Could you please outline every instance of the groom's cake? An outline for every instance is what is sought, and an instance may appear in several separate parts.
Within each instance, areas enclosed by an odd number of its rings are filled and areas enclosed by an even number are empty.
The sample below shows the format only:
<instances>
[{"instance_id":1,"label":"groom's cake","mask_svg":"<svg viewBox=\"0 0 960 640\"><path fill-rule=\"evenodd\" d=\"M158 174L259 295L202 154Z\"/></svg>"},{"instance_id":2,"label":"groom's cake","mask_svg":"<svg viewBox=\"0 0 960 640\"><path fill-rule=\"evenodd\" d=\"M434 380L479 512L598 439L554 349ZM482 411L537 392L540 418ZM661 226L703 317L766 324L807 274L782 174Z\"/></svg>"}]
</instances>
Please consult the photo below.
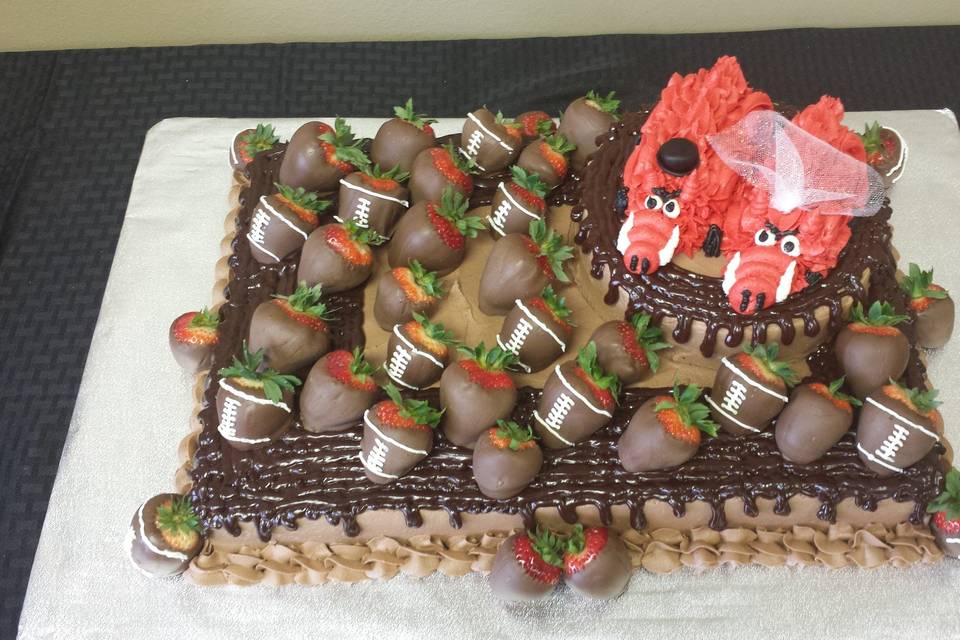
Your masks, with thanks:
<instances>
[{"instance_id":1,"label":"groom's cake","mask_svg":"<svg viewBox=\"0 0 960 640\"><path fill-rule=\"evenodd\" d=\"M926 271L897 272L884 187L903 168L904 144L891 130L871 127L861 136L842 126L843 106L829 96L803 109L786 108L748 86L734 58L722 58L710 69L672 78L654 107L621 114L615 96L590 93L570 105L557 126L541 111L508 119L483 107L467 115L461 134L439 137L408 100L371 140L356 140L345 121L304 123L286 144L266 125L238 133L230 151L240 194L228 221L212 311L184 314L171 326L170 343L179 362L199 374L195 428L185 441L178 486L193 506L168 496L135 515L131 545L138 565L156 574L181 572L204 538L185 575L198 584L302 583L492 570L492 586L506 599L539 597L562 579L587 596L608 597L622 592L632 566L659 572L721 564L905 566L956 554L959 480L947 481L943 426L921 357L921 348L942 346L953 327L953 303Z\"/></svg>"}]
</instances>

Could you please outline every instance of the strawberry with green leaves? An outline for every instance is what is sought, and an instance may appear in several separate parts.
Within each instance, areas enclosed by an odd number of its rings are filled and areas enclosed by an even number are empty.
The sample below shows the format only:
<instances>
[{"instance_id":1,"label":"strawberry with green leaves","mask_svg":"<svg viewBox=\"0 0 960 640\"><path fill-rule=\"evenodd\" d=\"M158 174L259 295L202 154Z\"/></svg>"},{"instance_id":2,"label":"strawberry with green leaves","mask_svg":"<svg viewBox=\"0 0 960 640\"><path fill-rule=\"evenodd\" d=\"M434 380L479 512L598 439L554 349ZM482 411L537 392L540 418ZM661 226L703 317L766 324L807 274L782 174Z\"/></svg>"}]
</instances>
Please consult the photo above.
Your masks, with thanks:
<instances>
[{"instance_id":1,"label":"strawberry with green leaves","mask_svg":"<svg viewBox=\"0 0 960 640\"><path fill-rule=\"evenodd\" d=\"M362 140L356 138L343 118L337 117L333 127L325 123L314 121L302 125L291 138L282 159L279 174L279 181L284 184L312 191L330 192L337 188L339 180L344 176L368 165L370 161L362 149Z\"/></svg>"},{"instance_id":2,"label":"strawberry with green leaves","mask_svg":"<svg viewBox=\"0 0 960 640\"><path fill-rule=\"evenodd\" d=\"M310 370L299 397L300 419L304 429L316 433L340 431L356 426L360 421L364 412L373 405L379 390L373 376L375 369L365 358L360 347L351 351L343 350L332 351L319 359Z\"/></svg>"},{"instance_id":3,"label":"strawberry with green leaves","mask_svg":"<svg viewBox=\"0 0 960 640\"><path fill-rule=\"evenodd\" d=\"M906 335L896 326L908 320L908 315L897 313L889 302L875 301L866 313L859 302L851 309L852 322L846 325L837 336L834 348L837 360L855 396L862 398L891 379L898 379L905 370L909 359L910 345Z\"/></svg>"},{"instance_id":4,"label":"strawberry with green leaves","mask_svg":"<svg viewBox=\"0 0 960 640\"><path fill-rule=\"evenodd\" d=\"M298 273L298 279L312 285L320 283L328 294L352 289L364 283L371 275L374 263L372 247L382 245L386 239L372 228L361 228L352 219L345 222L325 225L311 233L302 250Z\"/></svg>"},{"instance_id":5,"label":"strawberry with green leaves","mask_svg":"<svg viewBox=\"0 0 960 640\"><path fill-rule=\"evenodd\" d=\"M313 192L276 183L277 193L262 196L253 209L246 237L250 245L251 253L260 264L274 264L302 247L308 237L320 224L320 217L330 207L331 201L321 199Z\"/></svg>"},{"instance_id":6,"label":"strawberry with green leaves","mask_svg":"<svg viewBox=\"0 0 960 640\"><path fill-rule=\"evenodd\" d=\"M572 311L567 307L565 298L558 295L551 285L547 285L538 296L515 301L515 306L506 316L497 337L497 343L503 349L516 355L520 369L527 373L539 371L547 367L564 353L573 330L573 326L569 320Z\"/></svg>"},{"instance_id":7,"label":"strawberry with green leaves","mask_svg":"<svg viewBox=\"0 0 960 640\"><path fill-rule=\"evenodd\" d=\"M788 402L787 391L799 381L799 377L789 364L779 359L779 343L768 343L755 346L745 345L741 352L722 359L714 380L710 395L705 398L711 408L714 418L726 432L740 436L759 433L765 430Z\"/></svg>"},{"instance_id":8,"label":"strawberry with green leaves","mask_svg":"<svg viewBox=\"0 0 960 640\"><path fill-rule=\"evenodd\" d=\"M551 594L561 580L563 572L563 556L565 549L565 539L553 532L539 528L535 531L529 531L512 535L501 544L494 559L489 579L489 584L494 595L507 602L523 602L542 599Z\"/></svg>"},{"instance_id":9,"label":"strawberry with green leaves","mask_svg":"<svg viewBox=\"0 0 960 640\"><path fill-rule=\"evenodd\" d=\"M434 431L440 420L442 412L435 409L426 401L403 397L395 385L389 384L383 388L389 398L378 403L363 414L363 433L359 458L368 478L376 484L389 484L407 473L431 452L434 441Z\"/></svg>"},{"instance_id":10,"label":"strawberry with green leaves","mask_svg":"<svg viewBox=\"0 0 960 640\"><path fill-rule=\"evenodd\" d=\"M907 160L906 146L898 132L892 129L882 126L875 121L871 124L866 124L863 133L859 134L862 141L866 155L866 162L880 174L887 189L891 188L902 174Z\"/></svg>"},{"instance_id":11,"label":"strawberry with green leaves","mask_svg":"<svg viewBox=\"0 0 960 640\"><path fill-rule=\"evenodd\" d=\"M524 143L529 143L541 137L545 137L550 135L556 131L556 125L550 115L543 111L535 110L522 113L515 118L515 122L519 124Z\"/></svg>"},{"instance_id":12,"label":"strawberry with green leaves","mask_svg":"<svg viewBox=\"0 0 960 640\"><path fill-rule=\"evenodd\" d=\"M597 344L599 363L605 370L618 376L624 385L630 385L642 380L652 373L658 372L660 367L660 356L658 352L670 347L669 343L665 342L662 331L659 327L651 326L651 317L643 313L634 313L628 321L610 321L602 324L595 330L590 339Z\"/></svg>"},{"instance_id":13,"label":"strawberry with green leaves","mask_svg":"<svg viewBox=\"0 0 960 640\"><path fill-rule=\"evenodd\" d=\"M436 120L416 112L413 105L413 99L409 98L404 105L394 107L395 117L387 121L381 126L373 140L370 154L373 161L386 168L399 167L400 171L411 172L416 158L419 153L436 145L435 134L431 126Z\"/></svg>"},{"instance_id":14,"label":"strawberry with green leaves","mask_svg":"<svg viewBox=\"0 0 960 640\"><path fill-rule=\"evenodd\" d=\"M528 233L530 221L543 218L547 210L547 205L544 199L549 187L535 174L529 173L521 167L515 165L510 168L513 177L510 183L500 182L491 202L490 208L491 212L487 219L488 226L497 237L512 233Z\"/></svg>"},{"instance_id":15,"label":"strawberry with green leaves","mask_svg":"<svg viewBox=\"0 0 960 640\"><path fill-rule=\"evenodd\" d=\"M191 311L178 316L171 324L168 337L171 351L178 364L186 371L190 373L197 373L209 368L213 357L213 351L219 340L219 313L205 309L198 311Z\"/></svg>"},{"instance_id":16,"label":"strawberry with green leaves","mask_svg":"<svg viewBox=\"0 0 960 640\"><path fill-rule=\"evenodd\" d=\"M260 123L254 128L250 128L240 131L235 137L231 146L230 163L234 171L243 172L256 156L264 152L272 150L280 140L275 132L273 125Z\"/></svg>"},{"instance_id":17,"label":"strawberry with green leaves","mask_svg":"<svg viewBox=\"0 0 960 640\"><path fill-rule=\"evenodd\" d=\"M621 463L626 470L632 472L642 472L675 467L686 462L697 453L704 433L716 437L718 426L710 417L710 409L700 401L702 392L699 386L692 384L682 388L676 380L670 393L656 396L642 404L633 415L617 446Z\"/></svg>"},{"instance_id":18,"label":"strawberry with green leaves","mask_svg":"<svg viewBox=\"0 0 960 640\"><path fill-rule=\"evenodd\" d=\"M218 431L231 447L244 451L264 446L282 437L292 423L292 407L294 389L302 383L297 377L287 374L282 374L271 368L267 368L262 350L251 353L245 341L238 356L234 356L232 366L220 369L219 388L216 397L216 407L219 418Z\"/></svg>"},{"instance_id":19,"label":"strawberry with green leaves","mask_svg":"<svg viewBox=\"0 0 960 640\"><path fill-rule=\"evenodd\" d=\"M135 566L147 576L157 578L171 577L183 573L203 546L200 525L189 498L175 494L165 493L154 496L141 505L133 517L127 536L128 553Z\"/></svg>"},{"instance_id":20,"label":"strawberry with green leaves","mask_svg":"<svg viewBox=\"0 0 960 640\"><path fill-rule=\"evenodd\" d=\"M605 96L595 91L589 91L586 95L575 100L568 106L562 115L558 131L576 146L571 158L573 166L578 171L584 167L598 148L597 139L607 134L611 126L620 119L620 101L612 91Z\"/></svg>"},{"instance_id":21,"label":"strawberry with green leaves","mask_svg":"<svg viewBox=\"0 0 960 640\"><path fill-rule=\"evenodd\" d=\"M478 170L476 164L462 156L452 145L448 144L441 147L433 147L422 151L416 156L411 171L409 186L412 200L416 203L432 201L439 202L447 189L452 188L465 198L469 198L474 188L472 176Z\"/></svg>"},{"instance_id":22,"label":"strawberry with green leaves","mask_svg":"<svg viewBox=\"0 0 960 640\"><path fill-rule=\"evenodd\" d=\"M281 373L292 373L304 370L330 349L330 339L328 323L331 318L326 305L321 301L322 293L321 284L310 287L302 281L291 295L279 295L258 305L251 316L248 340L252 351L263 351L266 364Z\"/></svg>"},{"instance_id":23,"label":"strawberry with green leaves","mask_svg":"<svg viewBox=\"0 0 960 640\"><path fill-rule=\"evenodd\" d=\"M598 362L596 343L590 342L579 351L577 359L558 364L545 383L533 415L535 421L533 425L545 447L556 449L572 446L588 438L611 420L619 396L620 382L616 375L604 371Z\"/></svg>"},{"instance_id":24,"label":"strawberry with green leaves","mask_svg":"<svg viewBox=\"0 0 960 640\"><path fill-rule=\"evenodd\" d=\"M524 149L519 158L517 164L528 172L541 178L548 190L557 186L565 180L569 173L570 164L569 155L576 150L576 145L568 140L561 134L557 133L548 136L530 144Z\"/></svg>"},{"instance_id":25,"label":"strawberry with green leaves","mask_svg":"<svg viewBox=\"0 0 960 640\"><path fill-rule=\"evenodd\" d=\"M493 113L484 106L468 114L461 132L459 152L464 158L475 163L481 173L490 174L503 170L516 159L523 143L522 134L522 125L511 119L505 118L501 112Z\"/></svg>"},{"instance_id":26,"label":"strawberry with green leaves","mask_svg":"<svg viewBox=\"0 0 960 640\"><path fill-rule=\"evenodd\" d=\"M908 388L890 379L888 384L874 390L865 398L857 423L856 432L857 448L860 458L868 469L883 477L898 475L927 455L940 440L943 433L943 420L937 408L940 404L937 398L938 392L934 389Z\"/></svg>"},{"instance_id":27,"label":"strawberry with green leaves","mask_svg":"<svg viewBox=\"0 0 960 640\"><path fill-rule=\"evenodd\" d=\"M445 437L456 445L472 449L482 433L499 420L509 418L515 407L518 395L516 385L506 370L516 364L516 356L495 346L488 350L482 342L474 348L459 347L462 358L446 368L440 379L440 403L445 412L442 427Z\"/></svg>"},{"instance_id":28,"label":"strawberry with green leaves","mask_svg":"<svg viewBox=\"0 0 960 640\"><path fill-rule=\"evenodd\" d=\"M407 265L416 259L428 270L435 271L441 276L449 274L461 265L466 254L466 241L475 237L484 227L480 217L468 215L469 201L457 191L448 187L439 201L418 202L401 218L389 247L388 258L389 264L394 268Z\"/></svg>"},{"instance_id":29,"label":"strawberry with green leaves","mask_svg":"<svg viewBox=\"0 0 960 640\"><path fill-rule=\"evenodd\" d=\"M458 344L452 333L441 324L430 322L424 315L414 312L412 320L394 326L387 344L387 354L384 367L391 380L401 387L416 390L427 388L439 380L450 359L450 349Z\"/></svg>"},{"instance_id":30,"label":"strawberry with green leaves","mask_svg":"<svg viewBox=\"0 0 960 640\"><path fill-rule=\"evenodd\" d=\"M584 528L579 522L565 538L565 547L563 556L564 572L564 580L571 589L580 595L594 599L612 599L622 594L628 585L632 571L632 564L628 551L617 534L606 527L594 527Z\"/></svg>"},{"instance_id":31,"label":"strawberry with green leaves","mask_svg":"<svg viewBox=\"0 0 960 640\"><path fill-rule=\"evenodd\" d=\"M380 327L386 331L391 331L394 326L413 319L415 312L428 316L434 311L446 294L443 284L437 272L426 269L419 261L414 259L409 262L409 266L401 266L385 271L378 280L376 297L374 304L374 317Z\"/></svg>"},{"instance_id":32,"label":"strawberry with green leaves","mask_svg":"<svg viewBox=\"0 0 960 640\"><path fill-rule=\"evenodd\" d=\"M799 464L808 464L820 458L842 439L844 434L848 432L853 422L853 407L863 406L860 400L841 391L846 379L842 377L827 384L819 382L808 383L796 387L791 394L787 405L776 421L775 430L776 443L784 459Z\"/></svg>"},{"instance_id":33,"label":"strawberry with green leaves","mask_svg":"<svg viewBox=\"0 0 960 640\"><path fill-rule=\"evenodd\" d=\"M472 459L473 476L482 494L497 500L508 499L521 493L538 475L543 461L543 455L530 427L522 427L513 421L498 420L496 425L486 430L477 440Z\"/></svg>"},{"instance_id":34,"label":"strawberry with green leaves","mask_svg":"<svg viewBox=\"0 0 960 640\"><path fill-rule=\"evenodd\" d=\"M409 206L409 193L404 183L409 179L409 174L401 170L397 165L386 171L382 170L378 164L368 166L345 177L340 180L338 211L335 219L341 223L351 219L361 228L371 228L386 238L390 235L397 220Z\"/></svg>"},{"instance_id":35,"label":"strawberry with green leaves","mask_svg":"<svg viewBox=\"0 0 960 640\"><path fill-rule=\"evenodd\" d=\"M480 310L486 315L506 315L513 307L517 299L525 299L537 296L547 284L571 282L564 269L564 263L573 256L573 248L564 244L562 236L549 228L543 219L530 221L529 235L516 233L506 235L497 240L489 254L480 280L478 301Z\"/></svg>"},{"instance_id":36,"label":"strawberry with green leaves","mask_svg":"<svg viewBox=\"0 0 960 640\"><path fill-rule=\"evenodd\" d=\"M941 286L933 282L933 271L924 271L917 265L911 262L908 275L904 276L901 282L901 286L908 296L910 306L916 314L916 328L918 344L925 348L942 348L949 340L953 329L955 317L955 306L947 291Z\"/></svg>"},{"instance_id":37,"label":"strawberry with green leaves","mask_svg":"<svg viewBox=\"0 0 960 640\"><path fill-rule=\"evenodd\" d=\"M960 559L960 471L953 467L946 475L944 491L928 505L927 512L932 514L930 526L939 547L949 557Z\"/></svg>"}]
</instances>

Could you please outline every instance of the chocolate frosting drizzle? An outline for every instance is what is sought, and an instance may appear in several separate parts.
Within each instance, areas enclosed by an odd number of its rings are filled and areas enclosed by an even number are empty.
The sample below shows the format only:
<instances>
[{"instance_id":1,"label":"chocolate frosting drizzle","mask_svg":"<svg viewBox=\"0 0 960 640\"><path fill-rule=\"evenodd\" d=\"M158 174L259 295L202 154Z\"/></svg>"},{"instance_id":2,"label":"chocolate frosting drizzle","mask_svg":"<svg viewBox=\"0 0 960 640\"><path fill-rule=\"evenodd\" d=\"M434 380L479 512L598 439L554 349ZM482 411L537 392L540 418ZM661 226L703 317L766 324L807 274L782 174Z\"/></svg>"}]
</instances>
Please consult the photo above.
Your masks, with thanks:
<instances>
[{"instance_id":1,"label":"chocolate frosting drizzle","mask_svg":"<svg viewBox=\"0 0 960 640\"><path fill-rule=\"evenodd\" d=\"M577 447L545 452L544 468L534 482L517 497L496 501L483 496L472 479L471 452L454 446L438 430L433 452L407 475L388 486L369 483L358 460L362 425L337 433L314 434L303 430L298 421L278 442L248 453L233 450L219 435L215 402L220 368L228 364L246 336L254 308L275 293L289 293L295 288L298 254L270 266L262 266L251 256L246 235L253 207L261 195L272 193L284 148L281 144L273 151L260 154L247 169L251 185L242 191L230 265L232 272L221 311L221 334L203 396L199 419L202 426L193 463L193 502L203 525L239 535L241 522L253 522L262 540L269 540L275 527L297 528L300 517L340 524L348 537L360 534L356 516L368 510L389 509L401 511L409 527L421 526L420 509L447 511L452 527L460 527L462 514L496 512L520 515L526 526L532 526L537 508L556 508L567 522L576 522L576 506L594 505L605 523L611 522L613 505L627 505L634 528L644 527L643 504L650 499L666 501L680 517L689 501L706 501L713 509L711 528L725 528L724 500L742 497L746 514L756 515L758 498L775 499L777 514L789 513L788 498L800 494L818 498L822 504L818 515L823 521L835 522L837 502L852 496L863 510L874 510L882 499L917 503L910 521L920 523L926 503L936 495L942 482L941 446L900 476L879 479L859 462L851 432L820 461L807 465L786 464L777 449L771 432L737 439L726 435L706 439L695 457L677 469L644 473L627 473L619 463L615 444L635 409L661 389L627 389L611 423ZM336 314L331 329L333 348L350 348L364 344L361 289L327 297ZM584 190L592 212L602 211L597 199L611 198L618 182L597 179L616 172L626 154L624 145L610 144L588 170L589 187ZM667 290L674 285L686 291L698 282L668 269L656 287L646 281L636 302L647 305L661 299L668 308L694 318L702 302L683 304L681 294ZM606 227L593 218L582 237L595 251L601 266L617 267L600 240ZM529 423L540 390L523 388L513 417L521 424ZM575 177L555 191L555 201L574 197L578 189ZM630 116L610 133L615 144L621 132L640 128L638 119ZM835 367L827 350L813 356L819 372ZM435 389L414 394L437 404ZM860 291L849 281L841 291ZM721 311L715 311L717 325L724 321ZM491 189L478 188L479 199ZM799 298L792 305L805 309ZM647 300L645 290L658 296Z\"/></svg>"}]
</instances>

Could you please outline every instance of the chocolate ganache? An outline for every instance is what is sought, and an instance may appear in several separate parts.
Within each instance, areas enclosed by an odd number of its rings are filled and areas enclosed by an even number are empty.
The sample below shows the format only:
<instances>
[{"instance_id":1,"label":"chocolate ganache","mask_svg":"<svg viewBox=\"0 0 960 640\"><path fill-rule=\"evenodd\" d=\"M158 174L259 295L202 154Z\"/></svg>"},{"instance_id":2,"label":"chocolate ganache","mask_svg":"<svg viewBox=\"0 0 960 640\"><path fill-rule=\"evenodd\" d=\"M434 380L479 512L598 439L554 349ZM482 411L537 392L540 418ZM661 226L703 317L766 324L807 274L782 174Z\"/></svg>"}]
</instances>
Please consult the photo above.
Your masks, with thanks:
<instances>
[{"instance_id":1,"label":"chocolate ganache","mask_svg":"<svg viewBox=\"0 0 960 640\"><path fill-rule=\"evenodd\" d=\"M541 474L516 497L498 501L483 496L473 479L470 450L454 447L438 430L434 451L408 474L388 486L368 482L358 458L362 432L361 424L341 432L310 433L298 422L279 440L259 450L236 452L219 436L215 400L221 367L227 366L245 338L254 308L275 293L286 294L294 291L298 252L273 265L260 265L251 255L246 237L254 205L262 195L272 193L284 150L282 145L260 155L246 168L251 184L241 192L226 303L221 307L220 335L199 412L201 427L192 470L192 501L205 529L220 528L239 536L241 522L253 522L265 542L277 525L296 530L300 517L340 524L348 537L360 534L356 516L367 510L390 509L402 512L409 527L421 526L420 509L447 511L452 527L460 527L460 514L496 512L521 515L526 526L532 526L537 508L556 508L567 522L576 522L576 506L594 505L604 523L610 523L612 505L628 505L633 527L644 527L643 504L650 499L666 501L679 518L690 501L705 501L713 507L712 528L725 527L724 500L742 497L746 514L757 514L757 498L774 499L777 514L789 513L789 497L800 494L820 499L819 518L834 522L837 502L852 497L863 510L874 510L882 499L917 503L910 521L921 522L927 502L937 495L943 476L940 445L915 465L894 478L881 478L865 469L858 457L852 432L817 462L805 465L786 463L778 452L772 432L737 438L726 435L706 439L696 455L681 467L665 471L628 473L620 465L615 445L635 409L662 389L630 389L624 392L612 422L575 447L545 452ZM364 344L361 288L325 297L334 317L329 326L333 349L348 349ZM637 306L661 302L669 308L680 309L682 294L667 288L689 291L691 286L704 286L719 305L719 285L663 268L654 283L646 276L641 291L652 291L650 299L637 297ZM625 145L607 144L589 171L595 173L585 196L592 212L612 200L618 181L615 175L606 191L596 172L616 173L626 155ZM595 218L584 226L583 239L598 252L600 267L618 268L600 240L603 227ZM524 387L512 418L520 424L529 424L541 390ZM836 366L827 350L822 348L810 358L815 370L825 373ZM623 131L639 130L639 118L630 117L610 131L615 143ZM825 285L863 295L848 275ZM877 243L886 233L885 217L864 222L880 228ZM411 394L437 404L436 389ZM569 180L557 190L565 199L575 192ZM923 375L914 351L909 375ZM477 189L474 199L489 198L491 190ZM688 319L699 311L690 304L682 310ZM721 312L713 311L715 323L729 322ZM891 265L876 261L876 267L889 269Z\"/></svg>"}]
</instances>

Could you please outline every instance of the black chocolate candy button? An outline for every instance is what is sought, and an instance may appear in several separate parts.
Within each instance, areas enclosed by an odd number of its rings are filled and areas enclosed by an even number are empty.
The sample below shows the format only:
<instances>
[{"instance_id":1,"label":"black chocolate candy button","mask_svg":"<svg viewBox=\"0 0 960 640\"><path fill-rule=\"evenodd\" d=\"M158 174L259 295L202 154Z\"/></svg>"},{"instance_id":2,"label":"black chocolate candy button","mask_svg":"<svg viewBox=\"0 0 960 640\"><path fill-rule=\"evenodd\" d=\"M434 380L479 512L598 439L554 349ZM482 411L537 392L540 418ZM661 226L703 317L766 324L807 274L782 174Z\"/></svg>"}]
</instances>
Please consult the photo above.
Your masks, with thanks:
<instances>
[{"instance_id":1,"label":"black chocolate candy button","mask_svg":"<svg viewBox=\"0 0 960 640\"><path fill-rule=\"evenodd\" d=\"M697 146L690 140L683 138L673 138L662 144L657 154L657 162L665 172L675 176L684 176L693 171L699 165L699 154Z\"/></svg>"}]
</instances>

